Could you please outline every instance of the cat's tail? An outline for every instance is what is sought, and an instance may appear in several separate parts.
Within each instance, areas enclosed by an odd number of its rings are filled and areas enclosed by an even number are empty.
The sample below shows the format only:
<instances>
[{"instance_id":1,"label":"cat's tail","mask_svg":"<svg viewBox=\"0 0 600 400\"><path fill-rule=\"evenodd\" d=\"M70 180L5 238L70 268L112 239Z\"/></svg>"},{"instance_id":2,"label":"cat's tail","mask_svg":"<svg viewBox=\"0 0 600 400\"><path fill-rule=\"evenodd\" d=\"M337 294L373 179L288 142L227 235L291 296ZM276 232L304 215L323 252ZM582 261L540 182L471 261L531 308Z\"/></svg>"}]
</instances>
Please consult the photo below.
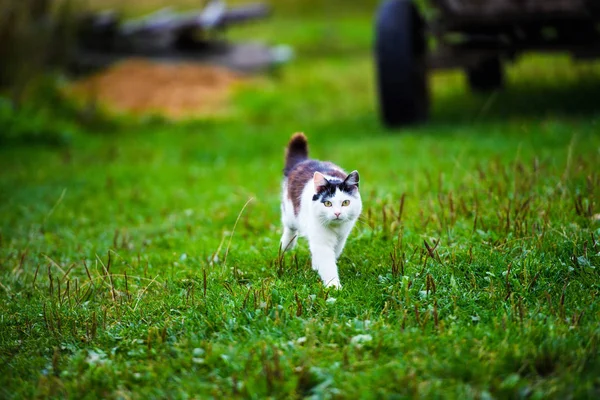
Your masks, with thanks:
<instances>
[{"instance_id":1,"label":"cat's tail","mask_svg":"<svg viewBox=\"0 0 600 400\"><path fill-rule=\"evenodd\" d=\"M284 176L288 176L289 172L293 169L295 165L307 159L308 157L308 144L306 136L302 133L295 133L290 140L286 149Z\"/></svg>"}]
</instances>

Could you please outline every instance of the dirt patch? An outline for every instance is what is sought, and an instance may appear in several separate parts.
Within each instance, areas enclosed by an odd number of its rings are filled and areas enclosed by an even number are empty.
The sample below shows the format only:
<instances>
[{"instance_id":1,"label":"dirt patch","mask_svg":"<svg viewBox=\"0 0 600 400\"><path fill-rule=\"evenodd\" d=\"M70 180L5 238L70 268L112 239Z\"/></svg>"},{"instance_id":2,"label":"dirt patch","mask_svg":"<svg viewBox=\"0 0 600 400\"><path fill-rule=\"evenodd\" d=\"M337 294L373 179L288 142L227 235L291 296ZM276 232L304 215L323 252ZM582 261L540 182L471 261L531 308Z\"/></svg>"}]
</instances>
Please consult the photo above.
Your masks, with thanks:
<instances>
[{"instance_id":1,"label":"dirt patch","mask_svg":"<svg viewBox=\"0 0 600 400\"><path fill-rule=\"evenodd\" d=\"M138 114L157 114L176 119L221 114L226 110L233 87L245 80L243 76L224 68L187 63L165 64L136 59L122 62L94 75L73 83L69 89L72 94L87 101L96 101L112 111Z\"/></svg>"}]
</instances>

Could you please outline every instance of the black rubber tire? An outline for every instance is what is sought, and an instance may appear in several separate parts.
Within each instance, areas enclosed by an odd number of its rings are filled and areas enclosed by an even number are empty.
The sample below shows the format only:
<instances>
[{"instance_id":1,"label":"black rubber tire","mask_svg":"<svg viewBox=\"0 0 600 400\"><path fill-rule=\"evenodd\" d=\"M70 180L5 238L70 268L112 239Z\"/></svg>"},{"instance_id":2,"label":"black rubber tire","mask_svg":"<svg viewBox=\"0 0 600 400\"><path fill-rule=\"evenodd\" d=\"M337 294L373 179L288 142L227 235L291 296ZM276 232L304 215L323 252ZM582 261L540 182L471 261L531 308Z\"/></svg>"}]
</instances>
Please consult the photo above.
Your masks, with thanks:
<instances>
[{"instance_id":1,"label":"black rubber tire","mask_svg":"<svg viewBox=\"0 0 600 400\"><path fill-rule=\"evenodd\" d=\"M466 72L469 85L472 91L477 92L488 92L504 88L504 72L502 63L499 58L491 58L485 60L473 67L468 68Z\"/></svg>"},{"instance_id":2,"label":"black rubber tire","mask_svg":"<svg viewBox=\"0 0 600 400\"><path fill-rule=\"evenodd\" d=\"M425 62L426 49L425 24L414 4L409 0L386 0L378 9L376 20L375 52L377 84L380 116L384 124L389 127L396 127L426 121L429 113L429 94L426 63Z\"/></svg>"}]
</instances>

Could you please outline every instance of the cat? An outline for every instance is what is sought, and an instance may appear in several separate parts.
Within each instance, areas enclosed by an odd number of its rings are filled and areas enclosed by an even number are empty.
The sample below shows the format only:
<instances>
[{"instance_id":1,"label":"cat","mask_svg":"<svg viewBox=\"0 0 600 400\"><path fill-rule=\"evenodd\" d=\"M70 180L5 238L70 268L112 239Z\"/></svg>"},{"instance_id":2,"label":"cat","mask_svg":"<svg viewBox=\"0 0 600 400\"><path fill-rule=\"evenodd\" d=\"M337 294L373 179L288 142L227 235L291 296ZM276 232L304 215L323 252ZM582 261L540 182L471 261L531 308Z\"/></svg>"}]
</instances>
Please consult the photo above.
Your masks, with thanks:
<instances>
[{"instance_id":1,"label":"cat","mask_svg":"<svg viewBox=\"0 0 600 400\"><path fill-rule=\"evenodd\" d=\"M308 142L304 133L296 133L291 138L286 149L281 209L283 229L280 245L283 251L294 248L299 236L307 237L312 259L312 268L317 271L324 284L329 287L341 288L336 262L343 250L348 236L362 211L362 203L359 191L359 175L356 170L348 174L331 162L324 162L308 158Z\"/></svg>"}]
</instances>

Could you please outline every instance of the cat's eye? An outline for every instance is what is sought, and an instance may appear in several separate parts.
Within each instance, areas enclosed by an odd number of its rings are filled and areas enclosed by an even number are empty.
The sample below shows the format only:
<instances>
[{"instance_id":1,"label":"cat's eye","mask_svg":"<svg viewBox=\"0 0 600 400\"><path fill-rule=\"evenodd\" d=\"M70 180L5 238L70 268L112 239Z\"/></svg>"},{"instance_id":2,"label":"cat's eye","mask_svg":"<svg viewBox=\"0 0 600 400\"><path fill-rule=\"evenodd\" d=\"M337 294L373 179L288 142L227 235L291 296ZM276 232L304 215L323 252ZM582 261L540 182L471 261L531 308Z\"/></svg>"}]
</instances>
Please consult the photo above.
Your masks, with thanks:
<instances>
[{"instance_id":1,"label":"cat's eye","mask_svg":"<svg viewBox=\"0 0 600 400\"><path fill-rule=\"evenodd\" d=\"M332 205L331 201L325 201L324 204L326 207L331 207Z\"/></svg>"},{"instance_id":2,"label":"cat's eye","mask_svg":"<svg viewBox=\"0 0 600 400\"><path fill-rule=\"evenodd\" d=\"M350 202L350 200L345 200L342 202L342 206L349 206Z\"/></svg>"}]
</instances>

